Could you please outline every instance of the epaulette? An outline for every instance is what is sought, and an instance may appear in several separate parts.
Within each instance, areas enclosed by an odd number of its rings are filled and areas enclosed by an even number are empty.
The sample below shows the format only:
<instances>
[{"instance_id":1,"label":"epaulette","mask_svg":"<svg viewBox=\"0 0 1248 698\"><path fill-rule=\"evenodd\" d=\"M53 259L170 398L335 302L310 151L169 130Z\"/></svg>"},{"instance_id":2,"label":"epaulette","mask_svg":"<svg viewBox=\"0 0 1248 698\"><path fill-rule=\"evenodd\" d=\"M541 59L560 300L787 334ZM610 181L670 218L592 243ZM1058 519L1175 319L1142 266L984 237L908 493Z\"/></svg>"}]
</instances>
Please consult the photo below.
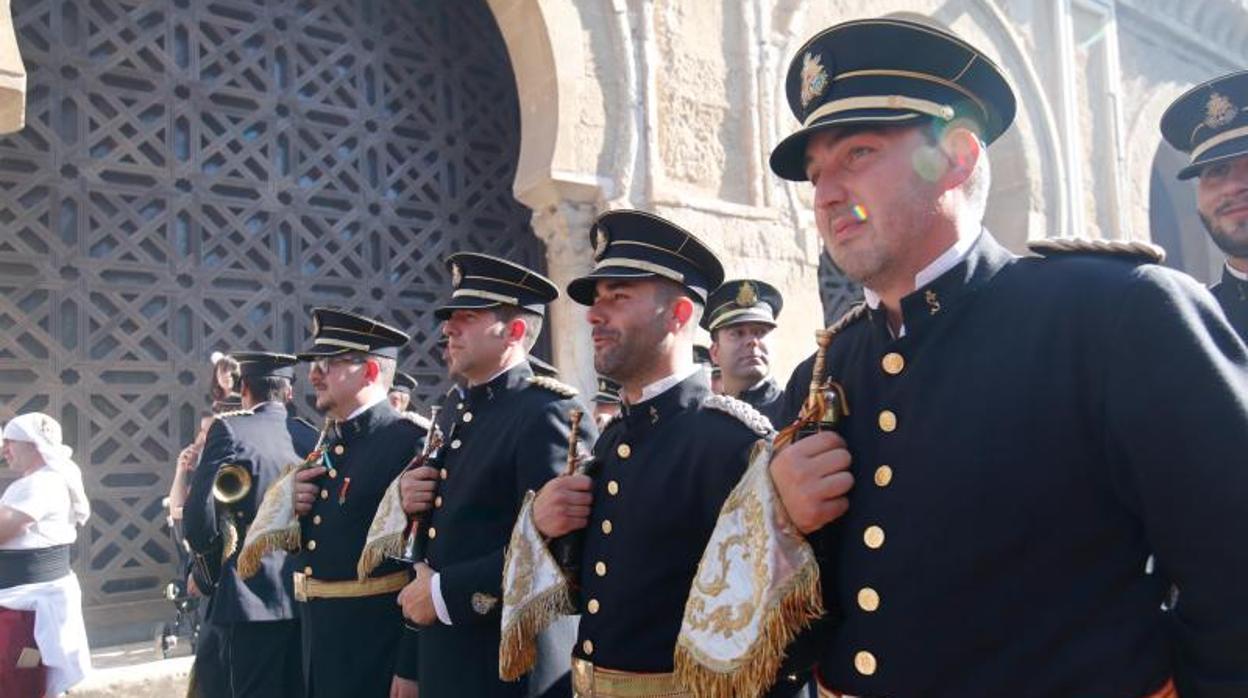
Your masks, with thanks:
<instances>
[{"instance_id":1,"label":"epaulette","mask_svg":"<svg viewBox=\"0 0 1248 698\"><path fill-rule=\"evenodd\" d=\"M1161 246L1141 241L1099 240L1080 238L1064 237L1037 240L1028 242L1028 249L1035 254L1046 257L1080 254L1090 254L1126 258L1145 263L1159 264L1165 260L1166 252Z\"/></svg>"},{"instance_id":2,"label":"epaulette","mask_svg":"<svg viewBox=\"0 0 1248 698\"><path fill-rule=\"evenodd\" d=\"M736 418L760 436L768 436L775 430L768 418L744 401L725 395L712 395L703 402L704 407L724 412Z\"/></svg>"},{"instance_id":3,"label":"epaulette","mask_svg":"<svg viewBox=\"0 0 1248 698\"><path fill-rule=\"evenodd\" d=\"M555 393L563 397L568 398L576 396L579 392L576 388L549 377L543 376L533 376L528 379L531 385L542 388Z\"/></svg>"},{"instance_id":4,"label":"epaulette","mask_svg":"<svg viewBox=\"0 0 1248 698\"><path fill-rule=\"evenodd\" d=\"M249 415L255 414L252 409L239 409L237 410L232 410L213 414L214 419L218 419L236 416Z\"/></svg>"}]
</instances>

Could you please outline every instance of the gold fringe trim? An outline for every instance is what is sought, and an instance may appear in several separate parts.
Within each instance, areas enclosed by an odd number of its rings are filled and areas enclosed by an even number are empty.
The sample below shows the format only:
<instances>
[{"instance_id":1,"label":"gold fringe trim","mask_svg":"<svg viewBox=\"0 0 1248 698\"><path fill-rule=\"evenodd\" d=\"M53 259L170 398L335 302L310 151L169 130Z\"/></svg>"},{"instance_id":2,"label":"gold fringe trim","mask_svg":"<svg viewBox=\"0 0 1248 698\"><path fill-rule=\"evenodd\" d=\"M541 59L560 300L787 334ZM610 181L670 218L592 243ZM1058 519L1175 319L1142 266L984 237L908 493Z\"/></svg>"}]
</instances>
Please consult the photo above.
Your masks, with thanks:
<instances>
[{"instance_id":1,"label":"gold fringe trim","mask_svg":"<svg viewBox=\"0 0 1248 698\"><path fill-rule=\"evenodd\" d=\"M268 553L282 550L291 551L297 550L301 544L301 532L297 519L284 529L268 532L261 534L248 545L244 546L238 557L237 569L242 579L247 579L255 575L260 570L262 557Z\"/></svg>"},{"instance_id":2,"label":"gold fringe trim","mask_svg":"<svg viewBox=\"0 0 1248 698\"><path fill-rule=\"evenodd\" d=\"M402 555L405 545L407 536L405 531L388 534L370 543L362 550L361 555L357 563L357 575L359 580L365 580L370 573L384 562L387 558L397 558Z\"/></svg>"},{"instance_id":3,"label":"gold fringe trim","mask_svg":"<svg viewBox=\"0 0 1248 698\"><path fill-rule=\"evenodd\" d=\"M761 696L772 684L785 658L785 650L802 629L824 614L818 565L813 559L790 580L777 605L766 612L766 617L762 619L760 639L737 664L737 668L720 673L700 663L694 653L683 645L677 644L674 656L674 669L677 680L697 698L731 698L735 696Z\"/></svg>"},{"instance_id":4,"label":"gold fringe trim","mask_svg":"<svg viewBox=\"0 0 1248 698\"><path fill-rule=\"evenodd\" d=\"M499 661L499 677L505 681L516 681L533 668L537 658L537 636L561 615L573 615L576 611L570 596L566 580L561 579L559 583L534 597L519 610L510 624L501 633Z\"/></svg>"}]
</instances>

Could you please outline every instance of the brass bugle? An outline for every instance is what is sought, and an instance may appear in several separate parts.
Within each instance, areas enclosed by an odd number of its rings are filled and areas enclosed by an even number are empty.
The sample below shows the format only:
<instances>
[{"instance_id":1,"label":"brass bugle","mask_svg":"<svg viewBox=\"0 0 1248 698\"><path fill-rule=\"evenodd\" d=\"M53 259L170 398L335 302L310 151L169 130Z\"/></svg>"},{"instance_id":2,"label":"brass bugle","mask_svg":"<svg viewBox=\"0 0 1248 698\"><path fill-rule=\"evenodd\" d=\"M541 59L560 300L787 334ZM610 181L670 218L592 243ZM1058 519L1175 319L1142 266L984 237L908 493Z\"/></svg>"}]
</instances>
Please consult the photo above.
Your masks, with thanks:
<instances>
[{"instance_id":1,"label":"brass bugle","mask_svg":"<svg viewBox=\"0 0 1248 698\"><path fill-rule=\"evenodd\" d=\"M213 482L213 495L216 501L226 505L237 503L247 496L252 486L252 477L250 472L244 467L234 464L224 464L218 471Z\"/></svg>"}]
</instances>

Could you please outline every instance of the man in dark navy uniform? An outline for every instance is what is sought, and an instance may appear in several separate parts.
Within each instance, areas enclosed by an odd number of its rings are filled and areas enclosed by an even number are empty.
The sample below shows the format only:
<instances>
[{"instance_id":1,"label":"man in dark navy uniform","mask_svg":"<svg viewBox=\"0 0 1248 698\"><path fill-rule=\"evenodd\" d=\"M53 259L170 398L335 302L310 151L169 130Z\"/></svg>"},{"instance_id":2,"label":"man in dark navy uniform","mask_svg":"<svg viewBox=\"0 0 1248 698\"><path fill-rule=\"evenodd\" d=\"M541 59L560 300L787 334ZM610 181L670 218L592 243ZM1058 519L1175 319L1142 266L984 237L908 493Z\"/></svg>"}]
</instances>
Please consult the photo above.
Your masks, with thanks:
<instances>
[{"instance_id":1,"label":"man in dark navy uniform","mask_svg":"<svg viewBox=\"0 0 1248 698\"><path fill-rule=\"evenodd\" d=\"M775 424L783 391L772 374L770 363L770 338L783 304L782 296L776 288L762 281L751 279L741 279L726 282L710 294L702 325L711 335L710 357L722 374L722 393L746 402L769 418L777 428L785 425Z\"/></svg>"},{"instance_id":2,"label":"man in dark navy uniform","mask_svg":"<svg viewBox=\"0 0 1248 698\"><path fill-rule=\"evenodd\" d=\"M1187 276L1149 263L1149 246L1047 241L1043 257L1015 258L981 227L990 179L987 148L1011 124L1015 102L1009 83L989 57L942 30L896 18L848 22L820 32L798 51L788 73L788 100L802 127L773 150L770 167L783 178L811 182L818 232L836 265L865 287L866 303L846 318L827 350L826 375L841 383L850 412L837 429L802 439L774 456L770 475L796 528L815 537L825 603L832 615L816 645L823 696L1175 696L1248 696L1248 467L1248 356L1210 294ZM812 361L805 362L790 379L787 421L811 384ZM1181 593L1172 613L1161 609L1172 583ZM1150 555L1156 556L1158 574L1145 571Z\"/></svg>"},{"instance_id":3,"label":"man in dark navy uniform","mask_svg":"<svg viewBox=\"0 0 1248 698\"><path fill-rule=\"evenodd\" d=\"M604 376L597 376L596 392L593 398L593 411L595 422L601 430L612 419L621 412L620 386L618 382Z\"/></svg>"},{"instance_id":4,"label":"man in dark navy uniform","mask_svg":"<svg viewBox=\"0 0 1248 698\"><path fill-rule=\"evenodd\" d=\"M573 655L573 685L577 696L690 696L673 674L675 646L684 606L698 563L723 501L745 469L752 446L771 430L765 418L744 403L711 393L707 372L693 361L693 338L709 292L723 281L722 266L711 250L690 233L662 218L639 211L611 211L598 218L591 231L596 252L594 271L568 285L568 296L586 307L593 337L595 370L621 384L622 414L607 424L593 452L597 470L593 478L584 475L560 476L543 488L534 503L534 522L542 535L552 539L584 528L578 593L582 615Z\"/></svg>"},{"instance_id":5,"label":"man in dark navy uniform","mask_svg":"<svg viewBox=\"0 0 1248 698\"><path fill-rule=\"evenodd\" d=\"M405 637L396 595L411 577L405 566L395 561L384 562L362 580L356 576L366 536L384 492L423 447L424 430L398 413L385 398L395 375L398 349L408 341L407 334L378 321L339 309L315 308L313 346L298 356L311 364L309 377L316 394L316 407L336 422L322 449L320 465L298 472L293 495L295 510L300 517L301 545L295 576L295 591L301 602L303 665L308 697L333 698L340 696L416 696L413 638Z\"/></svg>"},{"instance_id":6,"label":"man in dark navy uniform","mask_svg":"<svg viewBox=\"0 0 1248 698\"><path fill-rule=\"evenodd\" d=\"M248 351L231 355L239 364L243 410L217 416L208 431L199 466L195 469L184 509L185 532L196 558L193 566L195 585L209 597L208 620L223 633L231 696L299 696L302 690L299 627L292 587L293 563L284 551L264 557L259 573L244 581L238 574L236 552L219 564L222 545L238 546L264 492L291 466L303 460L293 443L291 430L299 427L290 426L286 406L291 392L296 356ZM221 493L234 502L218 502L214 496L214 484L222 472L233 479L234 487Z\"/></svg>"},{"instance_id":7,"label":"man in dark navy uniform","mask_svg":"<svg viewBox=\"0 0 1248 698\"><path fill-rule=\"evenodd\" d=\"M387 398L393 408L406 418L414 422L423 429L428 430L430 426L430 420L412 407L412 393L420 383L414 377L401 371L396 371L393 383L388 392Z\"/></svg>"},{"instance_id":8,"label":"man in dark navy uniform","mask_svg":"<svg viewBox=\"0 0 1248 698\"><path fill-rule=\"evenodd\" d=\"M417 565L417 577L400 596L407 618L421 625L419 675L421 698L526 696L526 680L508 684L498 678L503 555L525 493L538 489L567 466L571 412L586 409L573 398L577 391L549 377L535 376L528 353L541 332L546 306L558 297L558 289L545 277L512 262L482 254L458 253L446 259L454 283L450 298L434 312L447 336L450 370L467 381L446 426L445 442L435 462L405 474L402 485L405 511L427 515L425 560ZM587 451L598 434L590 419L581 420L579 441ZM567 654L558 658L563 664L563 695L567 694Z\"/></svg>"},{"instance_id":9,"label":"man in dark navy uniform","mask_svg":"<svg viewBox=\"0 0 1248 698\"><path fill-rule=\"evenodd\" d=\"M1221 281L1210 289L1240 336L1248 342L1248 70L1217 78L1193 88L1176 100L1163 116L1161 123L1162 134L1173 147L1191 156L1191 163L1179 172L1179 179L1197 178L1197 205L1200 217L1212 240L1228 256Z\"/></svg>"}]
</instances>

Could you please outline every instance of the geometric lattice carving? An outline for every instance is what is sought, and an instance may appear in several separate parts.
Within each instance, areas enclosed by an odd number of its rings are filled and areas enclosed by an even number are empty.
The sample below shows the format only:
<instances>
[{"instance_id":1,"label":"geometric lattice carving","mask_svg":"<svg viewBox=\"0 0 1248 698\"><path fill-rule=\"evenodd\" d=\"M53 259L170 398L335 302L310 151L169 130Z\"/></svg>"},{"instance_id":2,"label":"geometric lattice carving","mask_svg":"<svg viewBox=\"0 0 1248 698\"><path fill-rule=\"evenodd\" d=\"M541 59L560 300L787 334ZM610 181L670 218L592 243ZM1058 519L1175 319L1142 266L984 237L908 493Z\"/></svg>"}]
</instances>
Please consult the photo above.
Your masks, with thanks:
<instances>
[{"instance_id":1,"label":"geometric lattice carving","mask_svg":"<svg viewBox=\"0 0 1248 698\"><path fill-rule=\"evenodd\" d=\"M377 315L413 333L402 367L420 378L419 402L442 392L431 306L447 292L449 281L440 260L453 250L483 250L544 270L544 254L511 190L519 147L519 111L505 45L484 0L378 2L369 0L33 1L14 3L15 24L29 75L27 127L0 142L0 419L36 408L59 416L85 474L95 513L74 557L89 611L104 612L159 600L160 587L175 571L161 510L177 450L189 440L206 403L207 357L213 350L294 349L304 342L311 306L333 304Z\"/></svg>"},{"instance_id":2,"label":"geometric lattice carving","mask_svg":"<svg viewBox=\"0 0 1248 698\"><path fill-rule=\"evenodd\" d=\"M821 251L819 261L818 276L820 284L820 293L823 309L824 325L828 326L840 319L851 306L863 299L862 288L843 274L831 260L826 251Z\"/></svg>"}]
</instances>

